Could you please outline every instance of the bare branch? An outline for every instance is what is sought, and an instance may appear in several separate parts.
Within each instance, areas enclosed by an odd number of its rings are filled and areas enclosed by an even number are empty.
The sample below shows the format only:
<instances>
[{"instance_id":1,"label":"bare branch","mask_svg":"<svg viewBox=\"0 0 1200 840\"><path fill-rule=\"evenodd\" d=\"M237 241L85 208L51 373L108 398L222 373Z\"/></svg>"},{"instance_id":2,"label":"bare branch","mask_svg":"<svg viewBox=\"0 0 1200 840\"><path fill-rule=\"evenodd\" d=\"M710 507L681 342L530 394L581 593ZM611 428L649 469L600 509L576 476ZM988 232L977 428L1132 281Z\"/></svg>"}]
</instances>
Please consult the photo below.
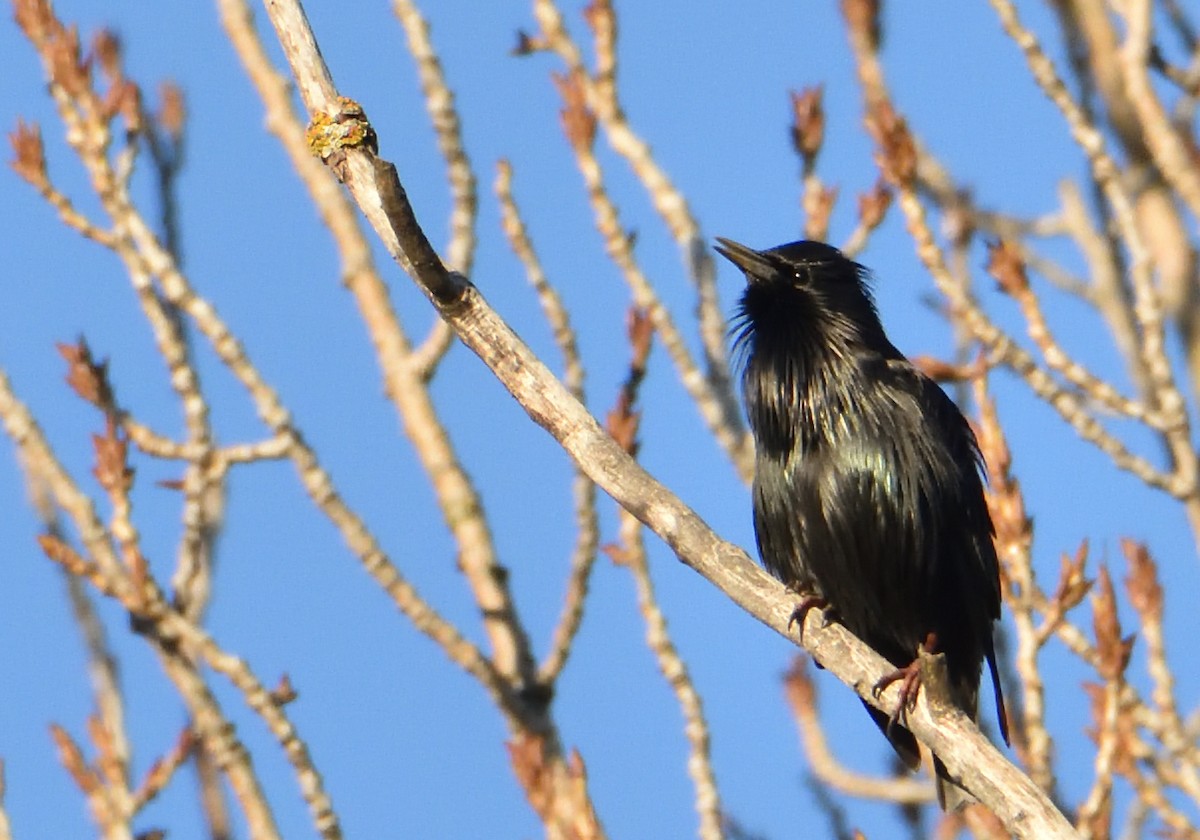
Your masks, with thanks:
<instances>
[{"instance_id":1,"label":"bare branch","mask_svg":"<svg viewBox=\"0 0 1200 840\"><path fill-rule=\"evenodd\" d=\"M392 255L402 264L464 341L485 362L535 422L547 429L599 486L659 536L686 562L762 621L786 636L792 609L791 598L741 551L720 540L694 513L630 459L484 301L476 289L448 273L433 254L400 185L393 166L381 160L366 145L355 143L337 148L334 164ZM943 712L936 721L922 702L908 717L914 733L933 748L951 770L1019 836L1072 836L1061 815L1028 778L1007 763L964 715ZM275 0L268 8L309 109L329 114L340 113L336 93L300 8L288 0ZM837 626L822 629L811 614L805 628L805 644L830 671L863 695L872 696L870 688L889 666ZM875 701L887 712L895 705L897 689L891 689Z\"/></svg>"}]
</instances>

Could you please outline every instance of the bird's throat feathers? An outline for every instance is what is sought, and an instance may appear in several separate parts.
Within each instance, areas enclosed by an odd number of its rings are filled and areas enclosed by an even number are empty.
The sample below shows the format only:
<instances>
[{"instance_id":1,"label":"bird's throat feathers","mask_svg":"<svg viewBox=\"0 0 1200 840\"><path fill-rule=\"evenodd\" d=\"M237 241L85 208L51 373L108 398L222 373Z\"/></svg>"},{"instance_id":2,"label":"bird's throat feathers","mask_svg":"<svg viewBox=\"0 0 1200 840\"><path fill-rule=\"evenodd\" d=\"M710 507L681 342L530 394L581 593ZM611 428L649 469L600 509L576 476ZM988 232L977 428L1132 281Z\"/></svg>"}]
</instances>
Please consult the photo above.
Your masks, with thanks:
<instances>
[{"instance_id":1,"label":"bird's throat feathers","mask_svg":"<svg viewBox=\"0 0 1200 840\"><path fill-rule=\"evenodd\" d=\"M881 363L880 346L895 352L884 335L869 297L864 294L854 312L828 306L808 289L768 289L751 285L743 296L735 345L743 363L743 387L748 416L761 448L783 455L805 450L846 433L861 409L853 398L865 373L864 366Z\"/></svg>"},{"instance_id":2,"label":"bird's throat feathers","mask_svg":"<svg viewBox=\"0 0 1200 840\"><path fill-rule=\"evenodd\" d=\"M798 450L810 450L819 443L819 438L836 438L838 427L845 424L852 409L848 402L851 397L845 383L830 375L836 370L846 370L850 360L838 366L823 365L815 358L789 352L779 352L760 347L749 355L743 387L748 416L760 446L775 455L786 456Z\"/></svg>"}]
</instances>

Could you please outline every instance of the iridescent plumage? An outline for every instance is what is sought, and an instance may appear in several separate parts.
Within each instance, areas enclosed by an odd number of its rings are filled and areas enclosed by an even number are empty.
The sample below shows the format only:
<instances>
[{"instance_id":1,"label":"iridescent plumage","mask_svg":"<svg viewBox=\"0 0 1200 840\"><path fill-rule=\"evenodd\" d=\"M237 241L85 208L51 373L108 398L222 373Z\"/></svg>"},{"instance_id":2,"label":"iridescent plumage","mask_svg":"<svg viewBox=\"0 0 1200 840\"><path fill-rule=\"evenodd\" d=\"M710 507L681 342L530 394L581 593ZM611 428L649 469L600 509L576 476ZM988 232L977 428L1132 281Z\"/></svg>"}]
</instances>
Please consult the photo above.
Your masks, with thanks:
<instances>
[{"instance_id":1,"label":"iridescent plumage","mask_svg":"<svg viewBox=\"0 0 1200 840\"><path fill-rule=\"evenodd\" d=\"M866 270L829 245L803 240L760 252L721 238L718 250L745 272L748 280L734 325L735 352L741 364L744 399L757 450L752 510L758 547L764 565L784 583L827 602L840 622L900 669L908 666L931 632L946 660L954 703L975 718L982 662L989 663L1003 734L1007 737L992 636L994 622L1000 618L1000 590L992 524L983 493L981 461L974 434L958 408L939 386L916 369L886 338L868 288ZM864 704L906 764L915 767L920 757L913 734L871 706ZM935 756L940 802L953 808L962 797Z\"/></svg>"}]
</instances>

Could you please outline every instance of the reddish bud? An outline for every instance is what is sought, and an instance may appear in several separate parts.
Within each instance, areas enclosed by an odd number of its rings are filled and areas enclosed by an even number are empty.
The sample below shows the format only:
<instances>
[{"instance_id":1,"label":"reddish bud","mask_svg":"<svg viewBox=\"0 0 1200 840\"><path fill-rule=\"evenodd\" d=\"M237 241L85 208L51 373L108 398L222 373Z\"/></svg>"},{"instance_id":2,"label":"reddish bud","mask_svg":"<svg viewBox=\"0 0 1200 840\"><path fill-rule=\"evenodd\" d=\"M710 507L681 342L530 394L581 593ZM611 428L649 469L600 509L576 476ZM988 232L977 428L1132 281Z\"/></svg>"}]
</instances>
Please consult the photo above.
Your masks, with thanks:
<instances>
[{"instance_id":1,"label":"reddish bud","mask_svg":"<svg viewBox=\"0 0 1200 840\"><path fill-rule=\"evenodd\" d=\"M10 165L21 178L39 190L45 190L49 185L43 143L39 127L35 124L27 124L19 119L15 130L8 135L14 154Z\"/></svg>"},{"instance_id":2,"label":"reddish bud","mask_svg":"<svg viewBox=\"0 0 1200 840\"><path fill-rule=\"evenodd\" d=\"M1130 573L1125 582L1132 606L1147 620L1160 620L1162 615L1163 597L1163 590L1158 578L1157 567L1145 545L1127 538L1121 540L1121 546L1129 565Z\"/></svg>"},{"instance_id":3,"label":"reddish bud","mask_svg":"<svg viewBox=\"0 0 1200 840\"><path fill-rule=\"evenodd\" d=\"M872 190L859 196L859 213L860 223L868 230L873 230L881 224L892 202L892 192L882 180L876 182Z\"/></svg>"},{"instance_id":4,"label":"reddish bud","mask_svg":"<svg viewBox=\"0 0 1200 840\"><path fill-rule=\"evenodd\" d=\"M1108 681L1120 678L1128 665L1132 649L1133 635L1122 639L1115 595L1110 577L1106 567L1101 567L1092 596L1093 622L1098 660L1097 672Z\"/></svg>"},{"instance_id":5,"label":"reddish bud","mask_svg":"<svg viewBox=\"0 0 1200 840\"><path fill-rule=\"evenodd\" d=\"M583 87L574 75L552 74L552 79L564 103L564 107L560 113L561 124L569 143L577 150L589 150L594 142L596 130L596 120L586 103Z\"/></svg>"},{"instance_id":6,"label":"reddish bud","mask_svg":"<svg viewBox=\"0 0 1200 840\"><path fill-rule=\"evenodd\" d=\"M894 187L910 186L916 176L917 156L915 144L904 120L887 101L875 104L866 118L867 128L877 146L876 162L884 176Z\"/></svg>"},{"instance_id":7,"label":"reddish bud","mask_svg":"<svg viewBox=\"0 0 1200 840\"><path fill-rule=\"evenodd\" d=\"M806 88L799 92L791 91L790 95L793 112L793 123L790 130L793 147L805 160L807 166L812 166L823 143L825 127L825 118L823 106L823 84Z\"/></svg>"},{"instance_id":8,"label":"reddish bud","mask_svg":"<svg viewBox=\"0 0 1200 840\"><path fill-rule=\"evenodd\" d=\"M68 363L67 383L78 396L106 413L111 413L114 409L114 397L107 379L107 361L96 363L85 340L81 336L74 346L57 342L56 346L60 354Z\"/></svg>"},{"instance_id":9,"label":"reddish bud","mask_svg":"<svg viewBox=\"0 0 1200 840\"><path fill-rule=\"evenodd\" d=\"M1029 290L1029 284L1024 262L1016 244L1008 240L1002 240L988 244L989 259L986 269L997 282L1002 291L1013 296L1018 296Z\"/></svg>"}]
</instances>

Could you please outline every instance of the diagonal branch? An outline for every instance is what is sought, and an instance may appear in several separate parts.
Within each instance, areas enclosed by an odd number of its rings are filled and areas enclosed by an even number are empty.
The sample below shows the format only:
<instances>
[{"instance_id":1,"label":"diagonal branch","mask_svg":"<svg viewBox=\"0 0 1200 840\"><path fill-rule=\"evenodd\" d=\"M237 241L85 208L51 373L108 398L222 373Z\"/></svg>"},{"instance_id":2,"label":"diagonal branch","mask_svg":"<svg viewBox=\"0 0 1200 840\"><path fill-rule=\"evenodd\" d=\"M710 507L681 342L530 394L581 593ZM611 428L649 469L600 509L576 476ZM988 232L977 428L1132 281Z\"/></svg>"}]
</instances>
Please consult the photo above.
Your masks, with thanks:
<instances>
[{"instance_id":1,"label":"diagonal branch","mask_svg":"<svg viewBox=\"0 0 1200 840\"><path fill-rule=\"evenodd\" d=\"M377 157L370 143L355 139L371 132L347 132L343 141L328 143L319 150L342 179L391 254L420 286L466 345L482 359L536 423L545 428L596 483L672 548L680 559L717 586L746 611L788 639L794 598L737 547L721 539L688 507L629 457L464 278L447 271L432 249L401 186L394 165ZM1000 754L965 715L943 707L933 713L924 692L908 718L911 730L943 759L949 769L1019 837L1051 838L1076 836L1057 809L1031 781ZM345 119L350 100L340 100L298 0L264 0L308 108L323 125ZM804 646L833 674L886 712L895 710L898 690L894 688L875 698L870 688L891 666L837 624L822 628L818 617L810 614L804 628Z\"/></svg>"}]
</instances>

